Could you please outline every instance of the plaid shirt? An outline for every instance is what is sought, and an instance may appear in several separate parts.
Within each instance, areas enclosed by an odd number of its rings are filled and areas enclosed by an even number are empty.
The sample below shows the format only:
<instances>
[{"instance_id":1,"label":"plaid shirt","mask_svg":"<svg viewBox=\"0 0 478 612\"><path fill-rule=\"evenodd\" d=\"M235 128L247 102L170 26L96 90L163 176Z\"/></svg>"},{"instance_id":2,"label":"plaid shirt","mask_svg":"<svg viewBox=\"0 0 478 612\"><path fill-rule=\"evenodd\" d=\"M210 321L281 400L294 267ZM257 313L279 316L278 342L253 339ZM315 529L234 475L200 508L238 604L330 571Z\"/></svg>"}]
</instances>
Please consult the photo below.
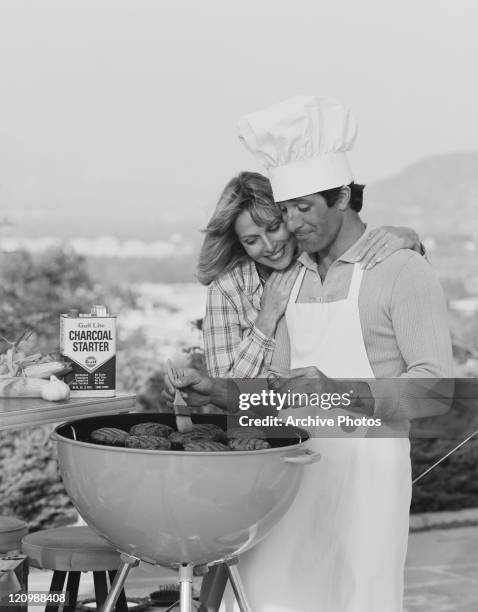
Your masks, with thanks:
<instances>
[{"instance_id":1,"label":"plaid shirt","mask_svg":"<svg viewBox=\"0 0 478 612\"><path fill-rule=\"evenodd\" d=\"M254 261L245 260L210 284L208 288L206 312L203 324L203 332L206 362L209 375L217 377L253 378L262 374L269 368L275 343L275 339L264 334L254 325L260 309L263 289Z\"/></svg>"}]
</instances>

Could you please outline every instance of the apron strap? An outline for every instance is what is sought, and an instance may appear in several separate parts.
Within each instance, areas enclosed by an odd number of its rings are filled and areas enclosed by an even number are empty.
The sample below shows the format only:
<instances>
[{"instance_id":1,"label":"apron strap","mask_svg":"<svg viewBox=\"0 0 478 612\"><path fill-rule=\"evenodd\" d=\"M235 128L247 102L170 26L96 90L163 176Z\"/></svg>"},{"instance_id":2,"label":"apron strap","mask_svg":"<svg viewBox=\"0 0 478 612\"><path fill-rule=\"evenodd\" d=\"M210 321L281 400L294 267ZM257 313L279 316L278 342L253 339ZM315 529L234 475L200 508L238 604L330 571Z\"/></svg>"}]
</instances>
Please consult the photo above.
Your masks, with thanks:
<instances>
[{"instance_id":1,"label":"apron strap","mask_svg":"<svg viewBox=\"0 0 478 612\"><path fill-rule=\"evenodd\" d=\"M347 299L351 301L358 301L361 283L363 275L363 270L360 265L360 263L355 263L349 288Z\"/></svg>"},{"instance_id":2,"label":"apron strap","mask_svg":"<svg viewBox=\"0 0 478 612\"><path fill-rule=\"evenodd\" d=\"M306 266L302 265L292 289L289 300L289 304L295 304L297 300L300 289L307 269Z\"/></svg>"}]
</instances>

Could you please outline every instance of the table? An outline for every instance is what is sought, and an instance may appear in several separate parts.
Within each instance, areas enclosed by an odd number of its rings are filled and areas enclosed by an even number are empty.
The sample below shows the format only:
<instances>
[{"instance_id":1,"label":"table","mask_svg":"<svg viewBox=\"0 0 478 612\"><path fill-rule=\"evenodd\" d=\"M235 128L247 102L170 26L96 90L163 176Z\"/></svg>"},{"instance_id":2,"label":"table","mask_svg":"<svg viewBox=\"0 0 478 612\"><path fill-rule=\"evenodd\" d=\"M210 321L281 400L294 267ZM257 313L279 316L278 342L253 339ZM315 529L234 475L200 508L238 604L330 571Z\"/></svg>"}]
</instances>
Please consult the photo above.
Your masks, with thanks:
<instances>
[{"instance_id":1,"label":"table","mask_svg":"<svg viewBox=\"0 0 478 612\"><path fill-rule=\"evenodd\" d=\"M66 401L56 402L48 402L38 398L0 398L0 431L15 428L19 429L51 423L62 422L82 417L130 412L135 406L135 394L119 393L115 397L81 398L72 398ZM4 586L4 592L13 591L13 587ZM21 583L26 588L27 581L26 575ZM0 570L7 570L12 568L5 567L5 561ZM11 572L3 571L10 576ZM19 608L10 608L14 611Z\"/></svg>"},{"instance_id":2,"label":"table","mask_svg":"<svg viewBox=\"0 0 478 612\"><path fill-rule=\"evenodd\" d=\"M131 412L135 405L135 394L118 393L113 397L83 398L71 398L67 401L53 402L48 402L38 398L0 398L0 431L15 428L22 428L50 423L61 422L83 417Z\"/></svg>"}]
</instances>

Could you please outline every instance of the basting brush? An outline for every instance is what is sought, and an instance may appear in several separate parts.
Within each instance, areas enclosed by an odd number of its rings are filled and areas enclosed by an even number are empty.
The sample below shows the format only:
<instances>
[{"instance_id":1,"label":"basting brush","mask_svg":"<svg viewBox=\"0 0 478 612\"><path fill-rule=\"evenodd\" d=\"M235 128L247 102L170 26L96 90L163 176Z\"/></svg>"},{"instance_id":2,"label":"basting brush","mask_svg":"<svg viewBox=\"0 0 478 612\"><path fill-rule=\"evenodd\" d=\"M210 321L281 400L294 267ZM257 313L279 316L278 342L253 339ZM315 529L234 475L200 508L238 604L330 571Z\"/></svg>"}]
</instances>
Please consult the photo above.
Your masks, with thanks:
<instances>
[{"instance_id":1,"label":"basting brush","mask_svg":"<svg viewBox=\"0 0 478 612\"><path fill-rule=\"evenodd\" d=\"M176 388L173 406L176 419L176 424L177 430L181 433L187 433L193 431L193 425L191 419L191 414L190 409L180 393L179 389ZM173 385L179 380L179 376L177 371L169 359L167 362L167 369L168 375Z\"/></svg>"}]
</instances>

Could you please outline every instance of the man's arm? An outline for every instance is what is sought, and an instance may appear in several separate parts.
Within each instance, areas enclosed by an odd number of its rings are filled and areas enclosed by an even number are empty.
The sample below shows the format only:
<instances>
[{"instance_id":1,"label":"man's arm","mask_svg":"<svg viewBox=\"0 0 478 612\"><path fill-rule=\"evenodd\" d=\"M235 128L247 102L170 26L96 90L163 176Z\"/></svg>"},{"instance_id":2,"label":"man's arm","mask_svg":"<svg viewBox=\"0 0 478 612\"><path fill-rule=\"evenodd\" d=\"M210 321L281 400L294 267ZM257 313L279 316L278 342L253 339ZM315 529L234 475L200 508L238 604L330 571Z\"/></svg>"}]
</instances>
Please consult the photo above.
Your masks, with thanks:
<instances>
[{"instance_id":1,"label":"man's arm","mask_svg":"<svg viewBox=\"0 0 478 612\"><path fill-rule=\"evenodd\" d=\"M374 416L383 418L385 420L422 418L446 413L449 409L453 392L453 359L446 301L440 284L432 268L425 259L416 254L412 254L395 280L390 303L390 316L397 344L406 366L406 370L398 379L369 381L370 387L375 400Z\"/></svg>"},{"instance_id":2,"label":"man's arm","mask_svg":"<svg viewBox=\"0 0 478 612\"><path fill-rule=\"evenodd\" d=\"M169 407L173 406L174 398L176 389L179 389L183 398L190 407L199 407L209 404L213 404L230 412L236 412L239 408L239 400L240 390L234 379L222 378L212 378L199 372L197 369L187 367L185 368L177 368L178 376L174 383L170 379L168 373L164 377L164 388L161 394L163 400ZM262 379L262 387L264 387L264 380Z\"/></svg>"},{"instance_id":3,"label":"man's arm","mask_svg":"<svg viewBox=\"0 0 478 612\"><path fill-rule=\"evenodd\" d=\"M260 417L271 416L277 416L281 405L271 400L271 391L265 378L243 379L219 378L212 378L193 368L177 368L178 376L173 382L167 373L164 378L164 388L161 394L163 400L168 407L172 408L176 389L180 389L182 397L190 407L201 407L207 404L212 404L232 414L239 412Z\"/></svg>"}]
</instances>

